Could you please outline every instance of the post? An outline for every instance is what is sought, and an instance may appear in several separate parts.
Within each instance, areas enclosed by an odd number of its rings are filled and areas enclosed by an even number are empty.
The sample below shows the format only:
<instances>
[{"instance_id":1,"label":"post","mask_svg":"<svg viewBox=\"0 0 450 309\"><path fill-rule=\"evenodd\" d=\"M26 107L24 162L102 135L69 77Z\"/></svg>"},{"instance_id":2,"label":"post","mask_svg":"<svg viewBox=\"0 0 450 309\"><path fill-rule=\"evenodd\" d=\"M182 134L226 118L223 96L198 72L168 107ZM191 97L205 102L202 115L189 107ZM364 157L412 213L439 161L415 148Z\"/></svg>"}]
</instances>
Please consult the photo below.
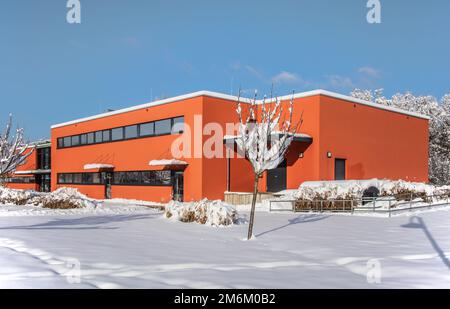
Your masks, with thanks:
<instances>
[{"instance_id":1,"label":"post","mask_svg":"<svg viewBox=\"0 0 450 309\"><path fill-rule=\"evenodd\" d=\"M412 211L412 203L413 195L411 192L410 197L410 211Z\"/></svg>"},{"instance_id":2,"label":"post","mask_svg":"<svg viewBox=\"0 0 450 309\"><path fill-rule=\"evenodd\" d=\"M323 200L320 200L320 211L322 214L323 210Z\"/></svg>"},{"instance_id":3,"label":"post","mask_svg":"<svg viewBox=\"0 0 450 309\"><path fill-rule=\"evenodd\" d=\"M375 212L375 196L373 199L373 212Z\"/></svg>"}]
</instances>

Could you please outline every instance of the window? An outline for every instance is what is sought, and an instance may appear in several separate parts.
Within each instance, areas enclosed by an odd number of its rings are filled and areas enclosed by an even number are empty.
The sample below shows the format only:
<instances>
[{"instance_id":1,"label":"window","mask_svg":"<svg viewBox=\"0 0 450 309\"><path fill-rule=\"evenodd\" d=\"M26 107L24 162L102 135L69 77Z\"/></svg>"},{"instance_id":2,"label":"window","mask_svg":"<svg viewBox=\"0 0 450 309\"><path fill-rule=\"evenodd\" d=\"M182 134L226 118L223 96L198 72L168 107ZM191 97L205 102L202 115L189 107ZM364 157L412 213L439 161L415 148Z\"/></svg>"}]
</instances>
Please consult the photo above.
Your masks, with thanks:
<instances>
[{"instance_id":1,"label":"window","mask_svg":"<svg viewBox=\"0 0 450 309\"><path fill-rule=\"evenodd\" d=\"M71 141L71 145L74 146L78 146L80 143L80 136L78 135L74 136L72 136Z\"/></svg>"},{"instance_id":2,"label":"window","mask_svg":"<svg viewBox=\"0 0 450 309\"><path fill-rule=\"evenodd\" d=\"M71 137L65 137L64 140L63 145L64 143L64 147L71 147Z\"/></svg>"},{"instance_id":3,"label":"window","mask_svg":"<svg viewBox=\"0 0 450 309\"><path fill-rule=\"evenodd\" d=\"M156 135L169 134L171 133L171 119L165 119L167 120L163 120L157 121L155 123L155 133Z\"/></svg>"},{"instance_id":4,"label":"window","mask_svg":"<svg viewBox=\"0 0 450 309\"><path fill-rule=\"evenodd\" d=\"M51 157L50 155L51 149L50 147L46 147L44 148L38 148L37 151L37 169L42 170L46 170L51 168Z\"/></svg>"},{"instance_id":5,"label":"window","mask_svg":"<svg viewBox=\"0 0 450 309\"><path fill-rule=\"evenodd\" d=\"M65 174L58 174L58 183L62 184L65 183Z\"/></svg>"},{"instance_id":6,"label":"window","mask_svg":"<svg viewBox=\"0 0 450 309\"><path fill-rule=\"evenodd\" d=\"M122 140L123 138L123 128L116 128L111 130L111 140L113 141Z\"/></svg>"},{"instance_id":7,"label":"window","mask_svg":"<svg viewBox=\"0 0 450 309\"><path fill-rule=\"evenodd\" d=\"M152 122L148 123L145 123L140 125L140 136L147 136L154 135L154 123Z\"/></svg>"},{"instance_id":8,"label":"window","mask_svg":"<svg viewBox=\"0 0 450 309\"><path fill-rule=\"evenodd\" d=\"M83 145L87 144L87 134L82 134L80 137L80 144Z\"/></svg>"},{"instance_id":9,"label":"window","mask_svg":"<svg viewBox=\"0 0 450 309\"><path fill-rule=\"evenodd\" d=\"M156 183L160 185L170 185L171 183L171 172L169 171L157 171L156 178Z\"/></svg>"},{"instance_id":10,"label":"window","mask_svg":"<svg viewBox=\"0 0 450 309\"><path fill-rule=\"evenodd\" d=\"M152 171L145 171L143 172L142 173L142 184L147 185L151 185L155 183L156 183L155 173Z\"/></svg>"},{"instance_id":11,"label":"window","mask_svg":"<svg viewBox=\"0 0 450 309\"><path fill-rule=\"evenodd\" d=\"M58 174L58 184L79 184L83 185L94 184L101 184L101 174L99 173L61 173L63 174Z\"/></svg>"},{"instance_id":12,"label":"window","mask_svg":"<svg viewBox=\"0 0 450 309\"><path fill-rule=\"evenodd\" d=\"M104 130L102 135L103 142L107 142L110 141L110 130Z\"/></svg>"},{"instance_id":13,"label":"window","mask_svg":"<svg viewBox=\"0 0 450 309\"><path fill-rule=\"evenodd\" d=\"M89 133L87 135L87 144L91 144L95 143L95 136L93 132Z\"/></svg>"},{"instance_id":14,"label":"window","mask_svg":"<svg viewBox=\"0 0 450 309\"><path fill-rule=\"evenodd\" d=\"M77 184L81 184L82 182L82 174L80 173L75 173L77 174L73 174L73 183Z\"/></svg>"},{"instance_id":15,"label":"window","mask_svg":"<svg viewBox=\"0 0 450 309\"><path fill-rule=\"evenodd\" d=\"M58 148L74 147L84 145L88 145L96 143L102 143L127 139L132 139L140 137L148 137L157 135L176 134L182 133L184 129L184 116L171 118L139 124L103 130L71 136L58 138L57 140Z\"/></svg>"},{"instance_id":16,"label":"window","mask_svg":"<svg viewBox=\"0 0 450 309\"><path fill-rule=\"evenodd\" d=\"M172 130L172 134L182 133L184 130L184 117L177 117L172 119L173 121Z\"/></svg>"},{"instance_id":17,"label":"window","mask_svg":"<svg viewBox=\"0 0 450 309\"><path fill-rule=\"evenodd\" d=\"M137 130L138 126L136 125L131 125L133 126L129 126L125 127L125 139L135 138L139 135L137 134L138 132Z\"/></svg>"},{"instance_id":18,"label":"window","mask_svg":"<svg viewBox=\"0 0 450 309\"><path fill-rule=\"evenodd\" d=\"M95 132L95 139L96 143L102 143L103 141L103 133L102 131L99 131Z\"/></svg>"}]
</instances>

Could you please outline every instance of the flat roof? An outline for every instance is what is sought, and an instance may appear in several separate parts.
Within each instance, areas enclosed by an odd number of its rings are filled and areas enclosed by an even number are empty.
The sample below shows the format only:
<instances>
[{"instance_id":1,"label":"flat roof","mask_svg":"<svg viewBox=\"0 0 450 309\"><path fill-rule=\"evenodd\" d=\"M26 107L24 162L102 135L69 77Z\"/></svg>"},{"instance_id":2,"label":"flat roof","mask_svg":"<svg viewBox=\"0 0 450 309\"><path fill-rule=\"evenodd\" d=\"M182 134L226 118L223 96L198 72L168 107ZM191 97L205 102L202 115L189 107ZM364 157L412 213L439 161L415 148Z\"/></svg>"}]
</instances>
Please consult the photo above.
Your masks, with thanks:
<instances>
[{"instance_id":1,"label":"flat roof","mask_svg":"<svg viewBox=\"0 0 450 309\"><path fill-rule=\"evenodd\" d=\"M169 98L155 101L117 110L103 113L62 123L53 125L51 127L52 129L82 122L107 117L141 109L167 104L201 96L205 96L233 101L238 101L238 97L217 92L203 90ZM359 99L349 96L325 90L319 89L317 90L298 93L293 94L294 99L302 98L319 95L322 95L347 101L380 109L420 118L429 120L429 117L418 113L406 111L395 107L387 106ZM283 96L277 97L282 100L288 100L293 96L291 95L285 95ZM250 103L252 99L240 97L242 103ZM257 104L262 104L263 100L257 100ZM270 99L265 101L270 102Z\"/></svg>"}]
</instances>

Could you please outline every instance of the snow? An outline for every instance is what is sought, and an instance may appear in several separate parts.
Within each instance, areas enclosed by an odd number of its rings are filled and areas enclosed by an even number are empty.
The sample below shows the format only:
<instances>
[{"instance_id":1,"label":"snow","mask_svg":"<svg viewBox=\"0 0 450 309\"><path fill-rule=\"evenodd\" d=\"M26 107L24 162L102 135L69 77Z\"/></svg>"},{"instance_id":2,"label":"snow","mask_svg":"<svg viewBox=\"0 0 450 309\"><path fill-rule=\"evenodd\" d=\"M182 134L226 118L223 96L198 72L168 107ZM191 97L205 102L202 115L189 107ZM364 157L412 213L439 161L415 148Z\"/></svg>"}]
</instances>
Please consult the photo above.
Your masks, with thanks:
<instances>
[{"instance_id":1,"label":"snow","mask_svg":"<svg viewBox=\"0 0 450 309\"><path fill-rule=\"evenodd\" d=\"M180 160L172 159L163 159L161 160L151 160L149 163L150 166L154 166L171 165L187 165L188 163L184 161Z\"/></svg>"},{"instance_id":2,"label":"snow","mask_svg":"<svg viewBox=\"0 0 450 309\"><path fill-rule=\"evenodd\" d=\"M84 170L101 169L110 169L114 168L114 165L108 164L92 163L93 164L88 164L84 165Z\"/></svg>"},{"instance_id":3,"label":"snow","mask_svg":"<svg viewBox=\"0 0 450 309\"><path fill-rule=\"evenodd\" d=\"M221 288L450 288L450 227L450 212L442 210L409 217L375 218L310 214L285 214L257 213L254 230L255 240L242 242L247 230L247 224L233 225L227 228L218 229L196 224L189 224L165 219L160 212L140 206L141 212L117 213L80 213L62 213L51 209L44 215L30 215L7 217L0 210L0 288ZM380 283L372 283L373 270L372 265L380 265ZM132 205L116 205L127 209Z\"/></svg>"}]
</instances>

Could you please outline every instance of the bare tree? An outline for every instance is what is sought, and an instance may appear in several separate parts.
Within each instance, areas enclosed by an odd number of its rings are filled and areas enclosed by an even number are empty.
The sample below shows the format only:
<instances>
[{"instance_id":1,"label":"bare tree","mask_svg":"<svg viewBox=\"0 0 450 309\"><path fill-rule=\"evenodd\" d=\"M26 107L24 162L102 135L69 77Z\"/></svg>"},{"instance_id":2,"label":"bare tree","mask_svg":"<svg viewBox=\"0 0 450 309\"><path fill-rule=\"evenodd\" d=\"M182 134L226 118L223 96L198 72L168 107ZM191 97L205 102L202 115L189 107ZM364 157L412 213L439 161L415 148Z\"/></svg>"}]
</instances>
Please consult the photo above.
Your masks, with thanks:
<instances>
[{"instance_id":1,"label":"bare tree","mask_svg":"<svg viewBox=\"0 0 450 309\"><path fill-rule=\"evenodd\" d=\"M20 165L24 164L27 158L33 151L26 152L29 145L24 142L24 130L21 128L17 128L15 136L11 136L12 122L12 116L11 114L5 130L0 136L0 184L6 178L10 176Z\"/></svg>"},{"instance_id":2,"label":"bare tree","mask_svg":"<svg viewBox=\"0 0 450 309\"><path fill-rule=\"evenodd\" d=\"M246 104L244 112L241 102L241 91L239 91L237 107L236 111L239 117L239 135L236 141L238 151L246 157L252 165L254 174L254 184L249 226L247 239L251 239L253 235L253 228L256 203L258 191L258 180L266 170L274 169L284 161L286 152L301 122L294 126L292 125L293 107L293 94L290 100L288 110L285 114L280 98L271 96L270 101L265 98L259 103L257 99L257 92L255 91L254 97Z\"/></svg>"}]
</instances>

